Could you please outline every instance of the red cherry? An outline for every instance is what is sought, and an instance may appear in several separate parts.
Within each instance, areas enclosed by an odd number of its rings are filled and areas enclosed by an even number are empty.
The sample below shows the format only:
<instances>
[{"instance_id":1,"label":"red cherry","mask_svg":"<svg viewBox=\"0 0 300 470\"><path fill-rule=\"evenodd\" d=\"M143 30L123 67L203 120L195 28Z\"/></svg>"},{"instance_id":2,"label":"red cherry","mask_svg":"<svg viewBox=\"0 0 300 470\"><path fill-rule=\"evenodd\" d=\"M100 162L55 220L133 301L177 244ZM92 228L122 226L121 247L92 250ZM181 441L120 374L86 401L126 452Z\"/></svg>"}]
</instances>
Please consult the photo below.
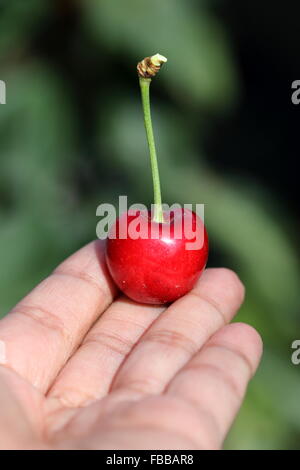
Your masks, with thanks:
<instances>
[{"instance_id":1,"label":"red cherry","mask_svg":"<svg viewBox=\"0 0 300 470\"><path fill-rule=\"evenodd\" d=\"M112 277L119 288L129 297L137 302L153 304L162 304L172 302L190 291L205 268L208 256L208 237L203 223L196 213L186 209L178 209L163 213L163 206L161 197L160 182L151 117L149 91L151 80L167 60L163 55L156 54L142 60L137 67L141 92L145 127L150 157L154 194L154 211L153 215L147 211L134 212L130 211L122 215L111 228L107 241L106 252L106 261Z\"/></svg>"},{"instance_id":2,"label":"red cherry","mask_svg":"<svg viewBox=\"0 0 300 470\"><path fill-rule=\"evenodd\" d=\"M165 223L153 222L150 212L128 212L122 215L111 228L107 241L106 252L106 260L111 276L119 288L129 297L137 302L153 304L162 304L172 302L190 291L205 268L208 256L208 236L202 220L193 212L186 209L178 209L169 213L164 212ZM139 224L140 236L144 230L143 236L148 238L137 238L133 233L134 226L138 225L138 220L143 221L142 228ZM193 245L197 241L198 246L194 249L187 249ZM151 229L157 234L156 238L151 237Z\"/></svg>"}]
</instances>

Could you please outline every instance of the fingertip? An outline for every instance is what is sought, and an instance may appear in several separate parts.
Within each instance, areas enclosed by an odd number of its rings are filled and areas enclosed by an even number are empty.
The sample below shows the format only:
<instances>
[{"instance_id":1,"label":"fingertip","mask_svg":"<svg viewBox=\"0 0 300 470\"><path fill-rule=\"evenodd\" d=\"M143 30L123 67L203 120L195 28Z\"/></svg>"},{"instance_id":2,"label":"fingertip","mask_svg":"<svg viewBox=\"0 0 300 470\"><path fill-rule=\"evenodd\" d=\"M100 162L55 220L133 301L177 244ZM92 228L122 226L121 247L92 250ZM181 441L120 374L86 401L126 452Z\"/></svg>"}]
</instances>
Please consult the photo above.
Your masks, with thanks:
<instances>
[{"instance_id":1,"label":"fingertip","mask_svg":"<svg viewBox=\"0 0 300 470\"><path fill-rule=\"evenodd\" d=\"M200 280L205 281L210 281L213 277L216 282L221 282L225 285L227 289L232 291L239 299L240 303L242 303L244 299L245 295L245 287L243 283L240 278L235 271L225 267L218 268L207 268L204 272Z\"/></svg>"},{"instance_id":2,"label":"fingertip","mask_svg":"<svg viewBox=\"0 0 300 470\"><path fill-rule=\"evenodd\" d=\"M204 271L202 276L193 290L205 298L210 300L218 309L224 313L225 318L230 320L238 310L243 302L245 294L245 289L243 284L235 272L227 268L209 268Z\"/></svg>"},{"instance_id":3,"label":"fingertip","mask_svg":"<svg viewBox=\"0 0 300 470\"><path fill-rule=\"evenodd\" d=\"M263 342L261 337L255 328L248 324L237 322L225 326L212 337L210 341L214 343L217 343L235 351L246 359L251 369L253 375L258 367L263 351Z\"/></svg>"}]
</instances>

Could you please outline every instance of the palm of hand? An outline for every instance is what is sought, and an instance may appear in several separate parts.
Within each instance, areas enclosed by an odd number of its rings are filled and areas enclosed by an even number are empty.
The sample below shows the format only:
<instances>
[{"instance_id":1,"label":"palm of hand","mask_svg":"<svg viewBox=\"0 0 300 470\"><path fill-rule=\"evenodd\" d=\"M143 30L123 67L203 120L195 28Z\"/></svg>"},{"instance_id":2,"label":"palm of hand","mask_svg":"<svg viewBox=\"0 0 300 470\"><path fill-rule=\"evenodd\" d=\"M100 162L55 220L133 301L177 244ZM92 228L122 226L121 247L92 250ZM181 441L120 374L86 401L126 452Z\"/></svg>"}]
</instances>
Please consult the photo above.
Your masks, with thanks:
<instances>
[{"instance_id":1,"label":"palm of hand","mask_svg":"<svg viewBox=\"0 0 300 470\"><path fill-rule=\"evenodd\" d=\"M0 444L1 448L68 449L215 449L220 447L242 401L248 381L258 365L261 352L261 341L257 333L249 326L237 323L224 326L233 316L243 300L243 287L234 273L225 269L208 269L193 291L169 307L139 305L120 296L113 302L116 292L107 275L103 258L103 245L95 241L68 259L48 278L23 299L0 323L0 394L2 404L0 414Z\"/></svg>"}]
</instances>

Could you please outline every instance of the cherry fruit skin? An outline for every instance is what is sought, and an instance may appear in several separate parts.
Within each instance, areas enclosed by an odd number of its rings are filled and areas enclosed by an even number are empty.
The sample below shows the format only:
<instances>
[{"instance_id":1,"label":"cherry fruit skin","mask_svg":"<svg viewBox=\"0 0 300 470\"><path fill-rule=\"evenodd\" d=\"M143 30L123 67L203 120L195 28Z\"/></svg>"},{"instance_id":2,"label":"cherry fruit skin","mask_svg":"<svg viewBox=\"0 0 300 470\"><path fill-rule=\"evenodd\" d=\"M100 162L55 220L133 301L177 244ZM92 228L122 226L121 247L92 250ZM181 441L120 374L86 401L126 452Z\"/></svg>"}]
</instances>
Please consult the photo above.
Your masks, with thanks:
<instances>
[{"instance_id":1,"label":"cherry fruit skin","mask_svg":"<svg viewBox=\"0 0 300 470\"><path fill-rule=\"evenodd\" d=\"M106 260L109 271L114 281L122 292L126 294L129 298L137 302L149 304L163 304L173 302L191 290L202 273L206 265L208 256L208 236L204 225L201 219L196 213L186 209L177 209L170 214L164 213L168 221L163 223L152 222L150 212L125 212L112 226L106 242ZM156 225L158 236L145 238L132 237L129 227L131 223L135 223L138 216L143 216L150 233L151 225ZM187 244L194 242L198 234L201 246L196 249L187 249ZM182 236L177 238L175 226L179 219L182 225ZM124 238L124 230L121 238L120 226L125 223L127 227ZM165 234L162 228L165 223L169 224L169 234Z\"/></svg>"}]
</instances>

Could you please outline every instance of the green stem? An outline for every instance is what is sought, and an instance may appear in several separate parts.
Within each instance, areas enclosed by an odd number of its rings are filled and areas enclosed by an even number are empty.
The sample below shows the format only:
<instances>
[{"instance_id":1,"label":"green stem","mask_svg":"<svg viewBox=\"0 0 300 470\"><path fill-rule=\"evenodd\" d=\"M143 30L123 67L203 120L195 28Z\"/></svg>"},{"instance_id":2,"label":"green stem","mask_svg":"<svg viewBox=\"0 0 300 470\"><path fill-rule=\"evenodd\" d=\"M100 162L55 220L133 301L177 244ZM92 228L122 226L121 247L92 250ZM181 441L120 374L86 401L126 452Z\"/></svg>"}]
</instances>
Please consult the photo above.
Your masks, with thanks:
<instances>
[{"instance_id":1,"label":"green stem","mask_svg":"<svg viewBox=\"0 0 300 470\"><path fill-rule=\"evenodd\" d=\"M153 130L152 125L150 105L150 95L149 90L150 88L151 78L145 78L139 77L139 81L141 90L142 103L144 116L144 121L146 133L150 156L152 174L154 195L154 213L153 220L154 222L163 223L164 221L162 204L159 174L156 151Z\"/></svg>"}]
</instances>

